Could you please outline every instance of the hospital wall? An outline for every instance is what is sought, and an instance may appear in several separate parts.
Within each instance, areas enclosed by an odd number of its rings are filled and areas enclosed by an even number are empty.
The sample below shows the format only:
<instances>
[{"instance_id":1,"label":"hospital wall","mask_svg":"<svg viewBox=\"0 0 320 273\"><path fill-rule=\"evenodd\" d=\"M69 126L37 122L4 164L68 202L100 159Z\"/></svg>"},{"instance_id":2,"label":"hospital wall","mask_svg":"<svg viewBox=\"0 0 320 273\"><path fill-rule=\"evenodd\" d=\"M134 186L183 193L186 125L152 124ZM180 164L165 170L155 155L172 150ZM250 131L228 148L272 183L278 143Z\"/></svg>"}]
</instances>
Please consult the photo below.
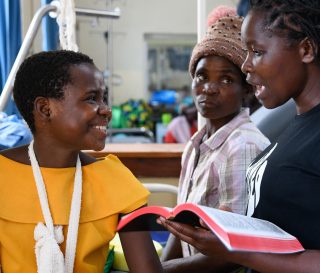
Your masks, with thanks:
<instances>
[{"instance_id":1,"label":"hospital wall","mask_svg":"<svg viewBox=\"0 0 320 273\"><path fill-rule=\"evenodd\" d=\"M104 10L112 10L116 7L120 7L121 15L119 19L98 19L91 17L77 16L77 42L81 51L91 56L99 68L104 71L110 70L117 76L112 82L112 88L113 104L118 104L130 98L138 99L141 98L148 99L150 95L150 90L148 90L148 76L147 71L148 67L147 54L146 34L170 36L188 37L197 35L197 0L115 0L111 1L103 0L75 0L76 7ZM36 11L40 6L40 0L21 0L21 7L23 26L23 33L25 34L31 20ZM233 0L206 0L206 11L209 12L215 7L221 4L235 6L237 1ZM40 28L31 49L30 53L39 52L42 48L41 41L42 37ZM108 30L109 37L107 41L104 34Z\"/></svg>"}]
</instances>

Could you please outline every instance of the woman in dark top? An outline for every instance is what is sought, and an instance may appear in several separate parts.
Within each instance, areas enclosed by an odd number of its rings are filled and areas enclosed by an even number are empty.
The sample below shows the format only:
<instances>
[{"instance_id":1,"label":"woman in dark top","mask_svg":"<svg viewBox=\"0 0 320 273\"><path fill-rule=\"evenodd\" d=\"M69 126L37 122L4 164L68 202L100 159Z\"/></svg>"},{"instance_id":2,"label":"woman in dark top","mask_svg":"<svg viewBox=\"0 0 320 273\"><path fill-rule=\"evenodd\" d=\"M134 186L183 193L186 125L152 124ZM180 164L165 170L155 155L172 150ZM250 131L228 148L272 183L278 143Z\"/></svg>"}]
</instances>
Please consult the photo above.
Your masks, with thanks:
<instances>
[{"instance_id":1,"label":"woman in dark top","mask_svg":"<svg viewBox=\"0 0 320 273\"><path fill-rule=\"evenodd\" d=\"M320 1L304 0L251 0L251 8L242 26L242 39L248 50L247 57L241 69L247 74L247 81L256 87L255 95L266 108L274 108L283 104L292 97L296 103L297 115L280 137L255 159L248 169L247 176L248 188L250 193L247 215L271 221L298 238L307 251L293 254L272 254L248 252L229 252L221 243L214 234L205 229L192 227L162 219L157 220L169 229L168 230L181 239L193 245L205 254L211 256L217 260L217 267L212 270L233 269L241 267L251 268L255 272L307 273L319 272L320 266L320 204L319 200L320 190L320 84L320 65L319 56L320 34Z\"/></svg>"}]
</instances>

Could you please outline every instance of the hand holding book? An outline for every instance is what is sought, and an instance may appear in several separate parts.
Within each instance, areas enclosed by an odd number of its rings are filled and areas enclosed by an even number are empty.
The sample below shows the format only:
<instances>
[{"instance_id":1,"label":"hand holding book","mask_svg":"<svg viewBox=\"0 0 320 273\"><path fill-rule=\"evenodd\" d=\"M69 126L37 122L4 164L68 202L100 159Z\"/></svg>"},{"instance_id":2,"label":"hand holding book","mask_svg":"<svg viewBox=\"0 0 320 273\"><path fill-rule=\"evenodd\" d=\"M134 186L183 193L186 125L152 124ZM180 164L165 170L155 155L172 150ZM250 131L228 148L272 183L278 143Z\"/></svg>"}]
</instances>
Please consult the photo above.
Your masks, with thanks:
<instances>
[{"instance_id":1,"label":"hand holding book","mask_svg":"<svg viewBox=\"0 0 320 273\"><path fill-rule=\"evenodd\" d=\"M177 222L166 219L163 217L159 217L157 220L158 223L165 227L168 231L181 240L193 246L200 252L205 255L210 256L223 256L223 253L227 252L228 250L222 242L206 225L201 219L200 222L202 227L194 227L190 225Z\"/></svg>"},{"instance_id":2,"label":"hand holding book","mask_svg":"<svg viewBox=\"0 0 320 273\"><path fill-rule=\"evenodd\" d=\"M183 240L195 240L196 234L201 235L218 238L228 250L235 251L246 251L276 253L290 253L299 252L304 250L299 241L293 236L289 234L270 222L242 215L190 203L185 203L177 206L173 209L157 206L143 207L123 217L118 224L118 231L147 230L163 230L166 228L173 233L179 233L179 237ZM196 228L201 226L200 218L210 230ZM160 215L162 218L156 220ZM164 220L169 219L175 222ZM213 232L217 236L212 236Z\"/></svg>"}]
</instances>

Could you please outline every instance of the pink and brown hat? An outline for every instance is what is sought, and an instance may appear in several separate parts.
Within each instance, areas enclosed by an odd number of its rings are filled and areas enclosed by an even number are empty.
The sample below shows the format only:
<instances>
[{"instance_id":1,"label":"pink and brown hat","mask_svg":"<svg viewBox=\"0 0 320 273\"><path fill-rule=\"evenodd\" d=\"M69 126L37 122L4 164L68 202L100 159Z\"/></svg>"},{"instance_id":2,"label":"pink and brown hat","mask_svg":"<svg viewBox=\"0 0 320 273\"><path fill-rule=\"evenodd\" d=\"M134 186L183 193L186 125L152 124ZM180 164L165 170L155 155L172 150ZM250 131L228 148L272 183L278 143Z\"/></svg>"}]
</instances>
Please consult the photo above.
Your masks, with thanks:
<instances>
[{"instance_id":1,"label":"pink and brown hat","mask_svg":"<svg viewBox=\"0 0 320 273\"><path fill-rule=\"evenodd\" d=\"M245 60L246 56L246 51L241 41L241 26L243 21L243 17L237 16L235 9L224 6L219 6L210 13L207 21L209 26L203 40L194 47L189 64L189 72L194 79L196 67L200 59L207 56L214 55L225 57L236 65L241 69L241 66Z\"/></svg>"}]
</instances>

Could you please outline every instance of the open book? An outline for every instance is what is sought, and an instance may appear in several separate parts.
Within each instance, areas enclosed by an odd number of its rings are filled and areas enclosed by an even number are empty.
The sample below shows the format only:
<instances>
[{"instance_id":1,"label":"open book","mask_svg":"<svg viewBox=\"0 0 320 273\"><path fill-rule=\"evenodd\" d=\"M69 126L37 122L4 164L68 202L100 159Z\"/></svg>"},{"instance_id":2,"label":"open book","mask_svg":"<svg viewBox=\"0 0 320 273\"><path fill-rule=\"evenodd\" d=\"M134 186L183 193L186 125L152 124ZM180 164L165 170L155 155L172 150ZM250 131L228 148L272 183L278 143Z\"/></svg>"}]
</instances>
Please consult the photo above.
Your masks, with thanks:
<instances>
[{"instance_id":1,"label":"open book","mask_svg":"<svg viewBox=\"0 0 320 273\"><path fill-rule=\"evenodd\" d=\"M119 231L156 230L165 230L162 226L156 223L156 218L162 216L171 220L196 226L200 226L199 217L203 220L211 230L223 243L229 250L240 251L247 251L273 253L293 253L305 250L297 239L272 223L267 221L216 209L195 204L189 203L185 203L177 206L173 209L159 206L151 206L143 207L133 212L122 217L119 222L117 229Z\"/></svg>"}]
</instances>

